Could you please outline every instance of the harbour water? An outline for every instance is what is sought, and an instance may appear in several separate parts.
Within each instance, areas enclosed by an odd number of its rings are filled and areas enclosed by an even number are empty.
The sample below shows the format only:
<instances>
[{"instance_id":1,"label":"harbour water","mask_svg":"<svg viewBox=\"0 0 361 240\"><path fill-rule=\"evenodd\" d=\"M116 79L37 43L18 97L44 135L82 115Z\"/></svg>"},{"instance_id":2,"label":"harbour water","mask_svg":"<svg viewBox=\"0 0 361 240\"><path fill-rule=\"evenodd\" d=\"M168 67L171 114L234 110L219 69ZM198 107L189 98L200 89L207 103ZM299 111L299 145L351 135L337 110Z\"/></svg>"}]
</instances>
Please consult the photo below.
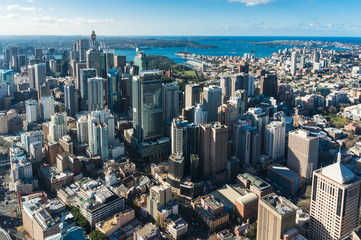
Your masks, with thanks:
<instances>
[{"instance_id":1,"label":"harbour water","mask_svg":"<svg viewBox=\"0 0 361 240\"><path fill-rule=\"evenodd\" d=\"M339 42L361 43L361 38L343 37L153 37L151 38L170 39L178 39L193 41L197 42L203 45L210 45L217 46L217 48L188 48L186 49L181 47L163 48L152 48L144 50L147 55L161 55L169 58L176 63L181 63L185 60L180 56L175 55L175 53L186 50L193 54L216 56L243 56L244 53L251 53L260 58L265 57L270 57L272 54L280 49L288 48L292 48L295 46L280 46L274 45L270 46L262 45L252 45L252 42L280 40L289 40L312 41ZM136 53L134 49L115 49L115 55L124 55L127 57L127 61L133 61Z\"/></svg>"}]
</instances>

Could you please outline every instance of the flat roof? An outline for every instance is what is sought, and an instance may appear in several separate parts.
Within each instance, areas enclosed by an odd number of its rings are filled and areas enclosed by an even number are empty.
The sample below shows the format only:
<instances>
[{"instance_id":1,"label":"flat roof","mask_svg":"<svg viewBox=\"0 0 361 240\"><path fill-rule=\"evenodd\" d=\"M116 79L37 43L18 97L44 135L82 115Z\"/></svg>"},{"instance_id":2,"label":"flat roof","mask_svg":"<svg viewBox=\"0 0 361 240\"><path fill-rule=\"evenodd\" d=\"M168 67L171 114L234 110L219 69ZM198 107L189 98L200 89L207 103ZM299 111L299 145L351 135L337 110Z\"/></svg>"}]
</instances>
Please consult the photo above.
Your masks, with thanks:
<instances>
[{"instance_id":1,"label":"flat roof","mask_svg":"<svg viewBox=\"0 0 361 240\"><path fill-rule=\"evenodd\" d=\"M262 179L257 176L254 175L250 173L246 172L247 173L240 174L237 176L249 181L250 181L253 186L261 190L264 190L271 187L271 185Z\"/></svg>"},{"instance_id":2,"label":"flat roof","mask_svg":"<svg viewBox=\"0 0 361 240\"><path fill-rule=\"evenodd\" d=\"M269 166L269 169L271 169L277 172L281 175L286 177L292 180L296 180L301 178L301 176L296 173L288 168L279 164L275 164L271 166Z\"/></svg>"}]
</instances>

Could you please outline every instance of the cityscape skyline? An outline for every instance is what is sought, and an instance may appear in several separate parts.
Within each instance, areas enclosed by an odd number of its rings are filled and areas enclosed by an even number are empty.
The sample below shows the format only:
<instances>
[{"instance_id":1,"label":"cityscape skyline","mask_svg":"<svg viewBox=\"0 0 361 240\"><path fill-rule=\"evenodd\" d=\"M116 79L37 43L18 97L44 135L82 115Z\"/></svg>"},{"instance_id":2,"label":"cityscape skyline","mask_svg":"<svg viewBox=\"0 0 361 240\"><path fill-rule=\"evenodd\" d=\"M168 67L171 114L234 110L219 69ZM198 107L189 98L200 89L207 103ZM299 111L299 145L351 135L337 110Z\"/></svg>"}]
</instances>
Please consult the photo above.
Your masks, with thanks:
<instances>
[{"instance_id":1,"label":"cityscape skyline","mask_svg":"<svg viewBox=\"0 0 361 240\"><path fill-rule=\"evenodd\" d=\"M188 0L180 2L169 2L165 5L163 1L150 1L138 0L136 5L133 1L124 1L120 2L109 0L106 4L92 0L84 4L84 1L71 2L66 0L60 4L51 1L37 0L19 1L5 0L0 5L1 35L86 35L93 27L100 36L344 36L357 37L361 26L356 23L360 20L356 12L361 6L360 2L354 0L346 1L327 1L327 5L321 0L299 0L295 1L285 0Z\"/></svg>"}]
</instances>

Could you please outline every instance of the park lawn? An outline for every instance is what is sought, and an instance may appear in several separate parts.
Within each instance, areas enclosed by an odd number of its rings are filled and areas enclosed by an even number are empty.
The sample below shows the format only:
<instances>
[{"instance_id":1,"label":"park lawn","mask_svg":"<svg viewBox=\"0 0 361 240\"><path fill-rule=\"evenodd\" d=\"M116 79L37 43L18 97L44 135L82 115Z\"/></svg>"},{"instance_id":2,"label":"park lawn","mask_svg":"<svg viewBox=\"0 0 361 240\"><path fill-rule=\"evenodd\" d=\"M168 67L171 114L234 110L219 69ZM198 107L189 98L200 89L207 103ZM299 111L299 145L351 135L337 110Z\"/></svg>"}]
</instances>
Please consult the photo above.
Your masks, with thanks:
<instances>
[{"instance_id":1,"label":"park lawn","mask_svg":"<svg viewBox=\"0 0 361 240\"><path fill-rule=\"evenodd\" d=\"M334 127L338 128L342 128L346 125L351 122L351 120L343 118L339 116L337 116L333 114L331 115L327 115L326 117L331 123Z\"/></svg>"},{"instance_id":2,"label":"park lawn","mask_svg":"<svg viewBox=\"0 0 361 240\"><path fill-rule=\"evenodd\" d=\"M180 71L175 69L174 72L176 72L176 73L184 75L190 77L195 77L196 75L194 70L184 70Z\"/></svg>"}]
</instances>

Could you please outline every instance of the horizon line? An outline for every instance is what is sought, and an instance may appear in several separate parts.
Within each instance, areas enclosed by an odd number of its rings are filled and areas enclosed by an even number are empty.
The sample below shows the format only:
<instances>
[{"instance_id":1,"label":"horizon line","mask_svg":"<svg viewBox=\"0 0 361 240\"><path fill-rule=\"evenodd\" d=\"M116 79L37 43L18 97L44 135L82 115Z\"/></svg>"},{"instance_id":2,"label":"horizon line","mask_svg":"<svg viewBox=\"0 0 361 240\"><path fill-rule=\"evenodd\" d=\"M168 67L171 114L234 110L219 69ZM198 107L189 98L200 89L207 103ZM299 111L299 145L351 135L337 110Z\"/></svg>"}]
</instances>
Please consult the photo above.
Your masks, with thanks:
<instances>
[{"instance_id":1,"label":"horizon line","mask_svg":"<svg viewBox=\"0 0 361 240\"><path fill-rule=\"evenodd\" d=\"M99 37L212 37L216 38L227 37L293 37L291 38L300 37L308 37L327 38L361 38L361 36L333 36L307 35L309 36L303 35L305 36L299 35L97 35L97 39ZM89 37L90 35L66 35L58 34L60 35L54 34L36 34L14 35L6 35L0 34L0 37L54 37Z\"/></svg>"}]
</instances>

